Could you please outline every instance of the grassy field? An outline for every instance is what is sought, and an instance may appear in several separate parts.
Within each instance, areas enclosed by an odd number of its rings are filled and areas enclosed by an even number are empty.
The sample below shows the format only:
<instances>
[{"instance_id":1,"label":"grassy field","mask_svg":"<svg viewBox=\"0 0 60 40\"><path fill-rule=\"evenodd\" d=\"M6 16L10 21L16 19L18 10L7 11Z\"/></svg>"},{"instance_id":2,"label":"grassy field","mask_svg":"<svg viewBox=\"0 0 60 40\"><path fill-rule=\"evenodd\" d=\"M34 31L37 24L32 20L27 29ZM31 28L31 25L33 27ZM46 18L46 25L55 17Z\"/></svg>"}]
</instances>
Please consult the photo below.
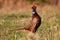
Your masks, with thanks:
<instances>
[{"instance_id":1,"label":"grassy field","mask_svg":"<svg viewBox=\"0 0 60 40\"><path fill-rule=\"evenodd\" d=\"M30 36L26 35L30 32L29 31L9 31L10 29L14 29L27 26L29 23L31 19L32 13L30 12L22 13L18 12L12 13L8 12L4 13L0 13L0 40L60 40L60 9L58 5L58 7L46 6L42 8L39 7L37 10L38 10L38 14L40 15L42 19L42 23L37 32L38 35L40 36L35 36L40 38L38 39L36 39L32 36ZM28 13L29 13L29 14L28 15ZM32 33L30 33L30 34L31 34Z\"/></svg>"}]
</instances>

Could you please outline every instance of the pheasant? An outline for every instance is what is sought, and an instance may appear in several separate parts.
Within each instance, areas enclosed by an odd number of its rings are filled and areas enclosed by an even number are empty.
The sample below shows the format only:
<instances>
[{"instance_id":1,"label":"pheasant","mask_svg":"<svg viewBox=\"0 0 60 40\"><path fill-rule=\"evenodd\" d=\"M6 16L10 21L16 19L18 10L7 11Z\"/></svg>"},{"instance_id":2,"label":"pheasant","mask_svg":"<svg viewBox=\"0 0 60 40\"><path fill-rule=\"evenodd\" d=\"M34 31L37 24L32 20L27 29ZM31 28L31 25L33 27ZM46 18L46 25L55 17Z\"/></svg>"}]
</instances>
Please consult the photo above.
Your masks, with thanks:
<instances>
[{"instance_id":1,"label":"pheasant","mask_svg":"<svg viewBox=\"0 0 60 40\"><path fill-rule=\"evenodd\" d=\"M15 30L27 30L32 32L35 33L41 24L41 18L38 14L36 10L37 7L34 5L32 7L32 19L30 24L31 25L23 28L19 28Z\"/></svg>"}]
</instances>

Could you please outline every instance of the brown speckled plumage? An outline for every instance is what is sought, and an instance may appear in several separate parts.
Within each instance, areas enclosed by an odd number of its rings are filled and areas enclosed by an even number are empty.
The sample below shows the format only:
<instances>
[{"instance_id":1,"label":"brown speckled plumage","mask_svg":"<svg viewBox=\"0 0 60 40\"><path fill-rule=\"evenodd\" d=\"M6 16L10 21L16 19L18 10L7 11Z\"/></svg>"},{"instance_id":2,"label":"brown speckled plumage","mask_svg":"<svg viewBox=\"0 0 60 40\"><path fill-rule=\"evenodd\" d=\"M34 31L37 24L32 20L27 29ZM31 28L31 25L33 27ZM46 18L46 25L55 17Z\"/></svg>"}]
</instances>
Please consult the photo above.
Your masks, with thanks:
<instances>
[{"instance_id":1,"label":"brown speckled plumage","mask_svg":"<svg viewBox=\"0 0 60 40\"><path fill-rule=\"evenodd\" d=\"M31 25L30 26L25 28L25 30L29 30L33 32L36 32L39 27L41 24L41 17L36 13L32 15Z\"/></svg>"}]
</instances>

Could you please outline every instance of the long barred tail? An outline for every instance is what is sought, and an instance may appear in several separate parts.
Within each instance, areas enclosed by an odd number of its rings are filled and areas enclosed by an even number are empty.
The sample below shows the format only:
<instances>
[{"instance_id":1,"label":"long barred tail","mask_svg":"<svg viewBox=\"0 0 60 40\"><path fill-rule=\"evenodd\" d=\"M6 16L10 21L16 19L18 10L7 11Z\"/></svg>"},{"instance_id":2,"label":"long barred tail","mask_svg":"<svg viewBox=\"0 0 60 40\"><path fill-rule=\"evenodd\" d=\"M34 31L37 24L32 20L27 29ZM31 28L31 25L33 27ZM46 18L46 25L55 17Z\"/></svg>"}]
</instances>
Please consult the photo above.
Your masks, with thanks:
<instances>
[{"instance_id":1,"label":"long barred tail","mask_svg":"<svg viewBox=\"0 0 60 40\"><path fill-rule=\"evenodd\" d=\"M17 30L25 30L25 28L16 28L18 29L14 29Z\"/></svg>"},{"instance_id":2,"label":"long barred tail","mask_svg":"<svg viewBox=\"0 0 60 40\"><path fill-rule=\"evenodd\" d=\"M10 31L14 31L25 30L31 30L29 28L31 27L23 27L25 28L20 28L14 29L10 29Z\"/></svg>"},{"instance_id":3,"label":"long barred tail","mask_svg":"<svg viewBox=\"0 0 60 40\"><path fill-rule=\"evenodd\" d=\"M25 30L25 28L19 28L15 29L10 29L10 31L14 31Z\"/></svg>"}]
</instances>

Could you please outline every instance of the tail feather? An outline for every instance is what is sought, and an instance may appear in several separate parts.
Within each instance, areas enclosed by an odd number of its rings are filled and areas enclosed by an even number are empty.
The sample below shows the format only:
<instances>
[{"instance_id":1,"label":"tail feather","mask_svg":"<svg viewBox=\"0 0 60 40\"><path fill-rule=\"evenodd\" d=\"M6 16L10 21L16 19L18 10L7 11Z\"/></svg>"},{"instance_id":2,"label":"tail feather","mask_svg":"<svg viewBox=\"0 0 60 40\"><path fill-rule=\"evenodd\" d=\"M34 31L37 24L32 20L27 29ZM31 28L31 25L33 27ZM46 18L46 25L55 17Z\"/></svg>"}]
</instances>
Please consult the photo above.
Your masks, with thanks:
<instances>
[{"instance_id":1,"label":"tail feather","mask_svg":"<svg viewBox=\"0 0 60 40\"><path fill-rule=\"evenodd\" d=\"M16 28L18 29L14 29L17 30L25 30L25 28Z\"/></svg>"},{"instance_id":2,"label":"tail feather","mask_svg":"<svg viewBox=\"0 0 60 40\"><path fill-rule=\"evenodd\" d=\"M21 30L25 30L25 28L18 28L16 29L10 29L10 31L16 31Z\"/></svg>"},{"instance_id":3,"label":"tail feather","mask_svg":"<svg viewBox=\"0 0 60 40\"><path fill-rule=\"evenodd\" d=\"M10 31L14 31L23 30L30 30L30 27L23 27L25 28L20 28L14 29L10 29Z\"/></svg>"}]
</instances>

